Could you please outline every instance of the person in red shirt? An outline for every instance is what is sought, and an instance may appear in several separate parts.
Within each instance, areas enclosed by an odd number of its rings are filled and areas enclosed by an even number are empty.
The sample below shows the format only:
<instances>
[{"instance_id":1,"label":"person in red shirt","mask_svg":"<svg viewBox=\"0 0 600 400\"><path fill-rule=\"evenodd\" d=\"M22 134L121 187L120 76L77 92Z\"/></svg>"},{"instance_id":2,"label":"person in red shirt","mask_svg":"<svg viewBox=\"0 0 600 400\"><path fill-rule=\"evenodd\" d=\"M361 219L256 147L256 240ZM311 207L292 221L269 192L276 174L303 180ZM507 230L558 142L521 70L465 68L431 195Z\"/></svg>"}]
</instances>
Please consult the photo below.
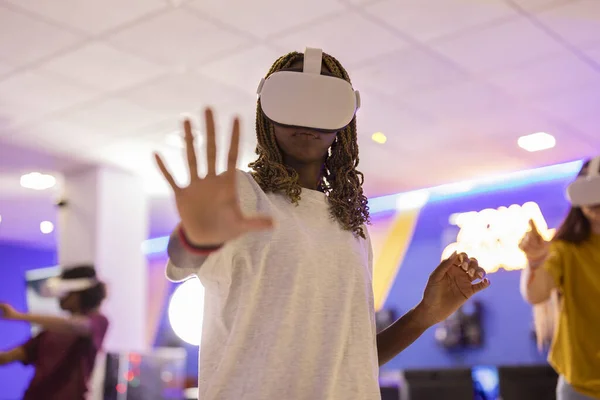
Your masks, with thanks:
<instances>
[{"instance_id":1,"label":"person in red shirt","mask_svg":"<svg viewBox=\"0 0 600 400\"><path fill-rule=\"evenodd\" d=\"M42 328L42 332L22 345L6 352L0 352L0 365L18 362L35 367L35 373L24 396L23 400L62 400L66 399L75 400L84 399L88 390L88 382L92 373L97 353L101 347L109 324L108 319L98 310L106 295L105 284L97 279L95 270L92 266L84 265L63 270L60 278L50 278L41 290L44 295L60 297L60 307L69 313L68 317L41 315L17 312L10 304L0 304L0 318L15 321L23 321L38 325Z\"/></svg>"}]
</instances>

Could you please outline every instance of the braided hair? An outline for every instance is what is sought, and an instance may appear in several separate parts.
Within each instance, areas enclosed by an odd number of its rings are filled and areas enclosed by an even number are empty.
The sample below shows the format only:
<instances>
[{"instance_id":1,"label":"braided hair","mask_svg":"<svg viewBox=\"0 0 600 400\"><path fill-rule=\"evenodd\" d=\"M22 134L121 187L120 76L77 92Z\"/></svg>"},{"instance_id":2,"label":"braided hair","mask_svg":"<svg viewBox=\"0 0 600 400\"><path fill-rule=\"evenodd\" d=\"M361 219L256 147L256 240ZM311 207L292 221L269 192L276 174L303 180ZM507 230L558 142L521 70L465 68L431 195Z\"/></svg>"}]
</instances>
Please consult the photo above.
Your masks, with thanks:
<instances>
[{"instance_id":1,"label":"braided hair","mask_svg":"<svg viewBox=\"0 0 600 400\"><path fill-rule=\"evenodd\" d=\"M340 225L345 230L352 231L355 236L365 238L363 225L369 223L369 209L367 199L364 195L362 185L364 181L363 174L356 169L359 163L356 121L355 117L349 125L338 132L334 141L328 152L318 184L318 189L327 195L330 206L330 214ZM257 104L256 123L257 143L256 153L259 158L248 166L252 169L251 174L260 187L266 192L283 193L287 196L293 204L297 204L301 197L301 188L298 182L299 177L297 172L293 169L284 165L281 152L276 142L273 125L265 116L258 100ZM279 58L272 66L266 77L280 70L288 68L295 62L303 59L303 53L293 52ZM331 73L335 76L351 83L347 72L335 58L323 52L323 61Z\"/></svg>"}]
</instances>

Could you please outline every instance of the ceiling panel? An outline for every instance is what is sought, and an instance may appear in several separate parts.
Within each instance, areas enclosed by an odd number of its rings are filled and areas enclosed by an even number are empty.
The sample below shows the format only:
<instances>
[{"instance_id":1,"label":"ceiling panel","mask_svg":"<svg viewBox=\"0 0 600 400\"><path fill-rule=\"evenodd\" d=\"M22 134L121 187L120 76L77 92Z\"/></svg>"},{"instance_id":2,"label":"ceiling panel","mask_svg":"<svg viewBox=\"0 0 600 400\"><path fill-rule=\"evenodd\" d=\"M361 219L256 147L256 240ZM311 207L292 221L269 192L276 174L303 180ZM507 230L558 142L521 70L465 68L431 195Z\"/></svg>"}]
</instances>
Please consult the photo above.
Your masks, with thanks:
<instances>
[{"instance_id":1,"label":"ceiling panel","mask_svg":"<svg viewBox=\"0 0 600 400\"><path fill-rule=\"evenodd\" d=\"M271 47L264 45L253 46L214 62L209 62L201 65L199 71L211 79L224 83L230 86L238 88L251 96L256 96L256 92L260 81L267 73L271 66L283 53Z\"/></svg>"},{"instance_id":2,"label":"ceiling panel","mask_svg":"<svg viewBox=\"0 0 600 400\"><path fill-rule=\"evenodd\" d=\"M479 140L497 138L493 139L498 143L509 143L511 148L516 145L517 139L521 136L539 132L546 132L552 134L556 134L560 129L555 123L544 116L533 110L516 105L512 105L504 108L491 109L486 112L478 113L474 113L468 117L443 122L452 131L454 136L466 140L475 139Z\"/></svg>"},{"instance_id":3,"label":"ceiling panel","mask_svg":"<svg viewBox=\"0 0 600 400\"><path fill-rule=\"evenodd\" d=\"M262 39L310 25L316 20L326 21L334 14L344 11L345 7L339 0L308 0L289 2L277 0L256 0L252 1L220 0L196 0L191 2L190 6L220 21L221 23Z\"/></svg>"},{"instance_id":4,"label":"ceiling panel","mask_svg":"<svg viewBox=\"0 0 600 400\"><path fill-rule=\"evenodd\" d=\"M600 84L600 69L595 69L574 55L568 54L559 57L555 56L547 57L494 74L488 75L487 80L508 93L517 97L527 99L558 95L561 91L589 84Z\"/></svg>"},{"instance_id":5,"label":"ceiling panel","mask_svg":"<svg viewBox=\"0 0 600 400\"><path fill-rule=\"evenodd\" d=\"M571 2L579 0L512 0L517 4L524 9L528 11L536 11L548 9L562 5Z\"/></svg>"},{"instance_id":6,"label":"ceiling panel","mask_svg":"<svg viewBox=\"0 0 600 400\"><path fill-rule=\"evenodd\" d=\"M358 132L361 143L365 142L383 149L399 149L403 151L417 151L429 147L429 143L433 138L432 128L434 124L433 118L424 113L411 110L403 101L390 98L383 99L379 96L367 93L362 94L362 105L357 115L357 124ZM387 136L387 142L383 146L372 143L371 136L376 132L380 132Z\"/></svg>"},{"instance_id":7,"label":"ceiling panel","mask_svg":"<svg viewBox=\"0 0 600 400\"><path fill-rule=\"evenodd\" d=\"M3 75L5 75L9 73L15 69L15 66L11 64L6 61L2 60L0 60L0 80L1 80Z\"/></svg>"},{"instance_id":8,"label":"ceiling panel","mask_svg":"<svg viewBox=\"0 0 600 400\"><path fill-rule=\"evenodd\" d=\"M583 48L583 52L586 56L591 57L591 58L596 64L595 68L599 71L600 71L600 43L596 44L598 45L588 47L584 49Z\"/></svg>"},{"instance_id":9,"label":"ceiling panel","mask_svg":"<svg viewBox=\"0 0 600 400\"><path fill-rule=\"evenodd\" d=\"M15 11L3 7L0 2L0 58L16 66L20 66L34 62L66 49L80 42L82 38L75 34L57 26Z\"/></svg>"},{"instance_id":10,"label":"ceiling panel","mask_svg":"<svg viewBox=\"0 0 600 400\"><path fill-rule=\"evenodd\" d=\"M585 113L570 121L569 124L576 128L580 134L581 137L586 139L587 142L591 144L593 151L589 156L600 155L600 114L596 111Z\"/></svg>"},{"instance_id":11,"label":"ceiling panel","mask_svg":"<svg viewBox=\"0 0 600 400\"><path fill-rule=\"evenodd\" d=\"M537 18L553 31L557 33L572 44L579 46L598 44L600 43L600 2L596 0L576 0L555 8L537 14Z\"/></svg>"},{"instance_id":12,"label":"ceiling panel","mask_svg":"<svg viewBox=\"0 0 600 400\"><path fill-rule=\"evenodd\" d=\"M406 42L396 36L385 28L355 12L347 12L341 15L332 17L311 25L287 35L274 38L270 40L283 51L304 51L304 47L319 47L336 58L345 66L382 56L386 54L406 47Z\"/></svg>"},{"instance_id":13,"label":"ceiling panel","mask_svg":"<svg viewBox=\"0 0 600 400\"><path fill-rule=\"evenodd\" d=\"M551 116L567 121L576 121L580 116L587 115L597 111L600 100L600 84L594 84L581 87L572 88L564 91L556 95L538 99L531 102L531 107L535 108Z\"/></svg>"},{"instance_id":14,"label":"ceiling panel","mask_svg":"<svg viewBox=\"0 0 600 400\"><path fill-rule=\"evenodd\" d=\"M164 73L164 69L152 63L130 54L116 49L106 43L94 41L84 46L60 56L56 57L40 66L41 69L57 74L65 79L71 79L84 86L100 91L112 91L132 86L141 83Z\"/></svg>"},{"instance_id":15,"label":"ceiling panel","mask_svg":"<svg viewBox=\"0 0 600 400\"><path fill-rule=\"evenodd\" d=\"M97 148L115 139L115 133L89 124L82 125L74 121L59 118L55 119L46 120L42 123L38 123L24 126L19 128L20 143L25 144L40 144L46 149L64 155L72 154L75 158L90 149Z\"/></svg>"},{"instance_id":16,"label":"ceiling panel","mask_svg":"<svg viewBox=\"0 0 600 400\"><path fill-rule=\"evenodd\" d=\"M31 121L58 110L75 105L81 102L93 98L97 93L55 78L42 71L28 70L21 73L12 75L0 82L0 118L13 125Z\"/></svg>"},{"instance_id":17,"label":"ceiling panel","mask_svg":"<svg viewBox=\"0 0 600 400\"><path fill-rule=\"evenodd\" d=\"M516 17L516 13L503 0L424 0L388 0L375 3L365 8L366 12L413 37L421 41L428 41L457 33L476 26L489 24L502 19Z\"/></svg>"},{"instance_id":18,"label":"ceiling panel","mask_svg":"<svg viewBox=\"0 0 600 400\"><path fill-rule=\"evenodd\" d=\"M197 113L207 106L218 107L247 96L252 97L242 92L214 81L196 72L166 75L150 83L122 94L122 97L163 117L179 115L183 113Z\"/></svg>"},{"instance_id":19,"label":"ceiling panel","mask_svg":"<svg viewBox=\"0 0 600 400\"><path fill-rule=\"evenodd\" d=\"M91 34L98 34L105 31L136 20L148 14L167 7L167 2L163 0L129 0L125 1L115 0L92 1L70 0L51 1L41 0L5 0L16 6L35 14L77 30Z\"/></svg>"},{"instance_id":20,"label":"ceiling panel","mask_svg":"<svg viewBox=\"0 0 600 400\"><path fill-rule=\"evenodd\" d=\"M176 9L148 19L114 34L109 37L108 41L124 50L143 57L149 60L173 67L196 68L203 63L209 61L215 57L225 55L231 51L249 43L248 39L241 35L225 29L206 19L202 19L183 9Z\"/></svg>"},{"instance_id":21,"label":"ceiling panel","mask_svg":"<svg viewBox=\"0 0 600 400\"><path fill-rule=\"evenodd\" d=\"M407 94L405 101L416 109L430 114L438 119L447 120L451 120L457 118L461 119L497 108L504 108L510 104L511 99L500 92L486 85L480 83L474 80L470 80L433 89L418 91Z\"/></svg>"},{"instance_id":22,"label":"ceiling panel","mask_svg":"<svg viewBox=\"0 0 600 400\"><path fill-rule=\"evenodd\" d=\"M97 134L107 138L130 134L136 130L146 125L160 120L163 118L158 114L137 105L124 99L112 98L95 102L74 110L62 113L52 118L52 122L73 126L80 132L88 131L92 134Z\"/></svg>"},{"instance_id":23,"label":"ceiling panel","mask_svg":"<svg viewBox=\"0 0 600 400\"><path fill-rule=\"evenodd\" d=\"M476 73L482 73L496 71L533 61L548 55L563 56L567 54L566 50L559 44L524 18L520 18L508 22L483 28L476 33L471 32L440 41L432 45L435 50L469 71Z\"/></svg>"},{"instance_id":24,"label":"ceiling panel","mask_svg":"<svg viewBox=\"0 0 600 400\"><path fill-rule=\"evenodd\" d=\"M433 54L417 48L410 48L395 52L374 60L351 70L351 76L354 86L360 90L370 90L390 96L404 96L412 90L426 88L437 87L465 79L466 75L456 68L442 61Z\"/></svg>"}]
</instances>

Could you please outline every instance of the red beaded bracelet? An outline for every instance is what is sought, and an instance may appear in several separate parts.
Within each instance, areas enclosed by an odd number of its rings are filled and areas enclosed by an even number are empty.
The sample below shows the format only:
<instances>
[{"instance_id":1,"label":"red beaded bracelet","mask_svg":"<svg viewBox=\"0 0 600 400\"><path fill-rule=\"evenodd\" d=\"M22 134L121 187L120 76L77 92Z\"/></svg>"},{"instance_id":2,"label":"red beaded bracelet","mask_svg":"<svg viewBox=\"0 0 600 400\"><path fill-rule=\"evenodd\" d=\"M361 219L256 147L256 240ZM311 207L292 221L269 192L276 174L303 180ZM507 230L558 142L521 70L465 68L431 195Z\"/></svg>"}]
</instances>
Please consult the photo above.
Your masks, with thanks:
<instances>
[{"instance_id":1,"label":"red beaded bracelet","mask_svg":"<svg viewBox=\"0 0 600 400\"><path fill-rule=\"evenodd\" d=\"M178 236L180 241L184 246L186 250L192 253L199 255L208 255L218 250L223 247L223 245L209 246L198 246L191 243L186 236L182 226L180 225L178 228Z\"/></svg>"}]
</instances>

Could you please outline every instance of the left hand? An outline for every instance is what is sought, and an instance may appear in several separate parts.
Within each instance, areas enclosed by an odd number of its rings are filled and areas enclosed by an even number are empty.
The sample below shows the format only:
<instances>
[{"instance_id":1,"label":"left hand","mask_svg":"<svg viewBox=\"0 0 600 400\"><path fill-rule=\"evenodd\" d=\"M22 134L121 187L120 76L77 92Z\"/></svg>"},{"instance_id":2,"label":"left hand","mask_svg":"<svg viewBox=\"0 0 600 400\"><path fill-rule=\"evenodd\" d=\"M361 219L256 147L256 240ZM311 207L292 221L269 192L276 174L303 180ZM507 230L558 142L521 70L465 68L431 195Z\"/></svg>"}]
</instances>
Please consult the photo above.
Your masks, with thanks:
<instances>
[{"instance_id":1,"label":"left hand","mask_svg":"<svg viewBox=\"0 0 600 400\"><path fill-rule=\"evenodd\" d=\"M17 311L10 305L6 303L0 303L0 319L13 320L18 320L22 314Z\"/></svg>"},{"instance_id":2,"label":"left hand","mask_svg":"<svg viewBox=\"0 0 600 400\"><path fill-rule=\"evenodd\" d=\"M422 300L418 307L421 309L431 325L438 323L446 319L457 310L471 297L475 294L487 288L490 284L489 280L485 277L485 270L479 266L477 260L473 258L469 258L465 253L455 253L445 260L432 272L427 283ZM472 283L478 279L482 280L477 283Z\"/></svg>"}]
</instances>

